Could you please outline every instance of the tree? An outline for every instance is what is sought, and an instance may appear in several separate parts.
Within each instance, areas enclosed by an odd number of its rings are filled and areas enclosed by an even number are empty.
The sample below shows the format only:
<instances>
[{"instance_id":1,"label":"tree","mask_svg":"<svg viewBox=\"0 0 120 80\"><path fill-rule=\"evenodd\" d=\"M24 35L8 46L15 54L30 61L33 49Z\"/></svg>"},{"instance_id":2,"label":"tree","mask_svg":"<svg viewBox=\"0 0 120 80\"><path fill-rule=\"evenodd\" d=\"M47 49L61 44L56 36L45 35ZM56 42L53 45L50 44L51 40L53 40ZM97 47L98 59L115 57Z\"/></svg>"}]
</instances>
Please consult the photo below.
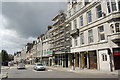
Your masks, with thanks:
<instances>
[{"instance_id":1,"label":"tree","mask_svg":"<svg viewBox=\"0 0 120 80\"><path fill-rule=\"evenodd\" d=\"M9 56L9 61L10 61L14 60L14 56L11 54L7 55Z\"/></svg>"},{"instance_id":2,"label":"tree","mask_svg":"<svg viewBox=\"0 0 120 80\"><path fill-rule=\"evenodd\" d=\"M9 56L6 50L2 50L1 53L2 60L2 64L6 66L7 65L9 60Z\"/></svg>"}]
</instances>

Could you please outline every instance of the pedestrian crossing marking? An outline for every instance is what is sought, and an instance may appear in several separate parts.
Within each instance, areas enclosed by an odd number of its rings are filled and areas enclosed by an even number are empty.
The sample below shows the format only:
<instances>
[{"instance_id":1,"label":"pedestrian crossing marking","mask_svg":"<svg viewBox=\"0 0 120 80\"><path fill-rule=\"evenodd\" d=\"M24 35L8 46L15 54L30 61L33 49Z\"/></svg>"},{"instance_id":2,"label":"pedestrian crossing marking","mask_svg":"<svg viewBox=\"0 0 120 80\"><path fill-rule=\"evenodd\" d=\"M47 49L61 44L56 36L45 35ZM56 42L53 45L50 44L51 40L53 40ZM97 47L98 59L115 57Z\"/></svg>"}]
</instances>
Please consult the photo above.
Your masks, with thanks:
<instances>
[{"instance_id":1,"label":"pedestrian crossing marking","mask_svg":"<svg viewBox=\"0 0 120 80\"><path fill-rule=\"evenodd\" d=\"M40 71L32 70L35 72L43 72L52 71L54 70L52 70Z\"/></svg>"}]
</instances>

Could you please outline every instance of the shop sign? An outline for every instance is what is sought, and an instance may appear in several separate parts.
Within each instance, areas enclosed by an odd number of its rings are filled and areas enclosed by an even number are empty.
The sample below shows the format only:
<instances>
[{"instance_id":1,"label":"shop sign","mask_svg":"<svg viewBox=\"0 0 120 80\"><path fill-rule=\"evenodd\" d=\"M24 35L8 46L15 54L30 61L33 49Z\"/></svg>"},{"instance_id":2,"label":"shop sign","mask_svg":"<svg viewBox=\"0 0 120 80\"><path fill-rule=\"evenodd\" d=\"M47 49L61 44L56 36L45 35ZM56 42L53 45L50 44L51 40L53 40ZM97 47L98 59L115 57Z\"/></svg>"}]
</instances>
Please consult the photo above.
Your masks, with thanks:
<instances>
[{"instance_id":1,"label":"shop sign","mask_svg":"<svg viewBox=\"0 0 120 80\"><path fill-rule=\"evenodd\" d=\"M120 55L120 51L114 51L114 55Z\"/></svg>"}]
</instances>

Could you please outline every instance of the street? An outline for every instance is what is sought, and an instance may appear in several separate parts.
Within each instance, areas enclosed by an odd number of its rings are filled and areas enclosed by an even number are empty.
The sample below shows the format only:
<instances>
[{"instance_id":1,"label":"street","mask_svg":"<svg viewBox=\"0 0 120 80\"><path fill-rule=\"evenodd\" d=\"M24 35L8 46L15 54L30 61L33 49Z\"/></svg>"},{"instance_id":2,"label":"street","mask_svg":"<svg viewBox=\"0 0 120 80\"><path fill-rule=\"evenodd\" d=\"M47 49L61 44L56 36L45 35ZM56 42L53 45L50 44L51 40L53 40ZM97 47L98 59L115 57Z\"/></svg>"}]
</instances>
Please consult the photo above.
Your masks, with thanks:
<instances>
[{"instance_id":1,"label":"street","mask_svg":"<svg viewBox=\"0 0 120 80\"><path fill-rule=\"evenodd\" d=\"M16 67L12 67L9 69L8 70L8 78L118 78L118 75L112 74L114 75L110 74L91 74L87 73L89 74L85 73L84 74L80 73L76 73L64 71L61 71L53 69L47 68L47 70L45 71L37 71L33 70L33 67L31 66L29 67L28 67L25 69L18 70Z\"/></svg>"}]
</instances>

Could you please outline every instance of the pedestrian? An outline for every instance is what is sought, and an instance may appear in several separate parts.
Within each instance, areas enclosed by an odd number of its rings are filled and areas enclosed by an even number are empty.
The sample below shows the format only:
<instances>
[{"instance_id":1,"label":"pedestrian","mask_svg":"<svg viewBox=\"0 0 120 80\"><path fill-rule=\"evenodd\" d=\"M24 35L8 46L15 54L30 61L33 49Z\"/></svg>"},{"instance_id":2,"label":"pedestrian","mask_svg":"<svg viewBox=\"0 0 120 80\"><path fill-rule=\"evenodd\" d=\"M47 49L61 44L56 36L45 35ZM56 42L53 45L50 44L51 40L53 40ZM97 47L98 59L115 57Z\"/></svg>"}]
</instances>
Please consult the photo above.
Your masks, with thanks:
<instances>
[{"instance_id":1,"label":"pedestrian","mask_svg":"<svg viewBox=\"0 0 120 80\"><path fill-rule=\"evenodd\" d=\"M8 62L8 66L10 69L11 63L11 62Z\"/></svg>"},{"instance_id":2,"label":"pedestrian","mask_svg":"<svg viewBox=\"0 0 120 80\"><path fill-rule=\"evenodd\" d=\"M52 66L56 65L54 64L56 63L52 62Z\"/></svg>"},{"instance_id":3,"label":"pedestrian","mask_svg":"<svg viewBox=\"0 0 120 80\"><path fill-rule=\"evenodd\" d=\"M18 61L16 61L17 67L18 65Z\"/></svg>"}]
</instances>

